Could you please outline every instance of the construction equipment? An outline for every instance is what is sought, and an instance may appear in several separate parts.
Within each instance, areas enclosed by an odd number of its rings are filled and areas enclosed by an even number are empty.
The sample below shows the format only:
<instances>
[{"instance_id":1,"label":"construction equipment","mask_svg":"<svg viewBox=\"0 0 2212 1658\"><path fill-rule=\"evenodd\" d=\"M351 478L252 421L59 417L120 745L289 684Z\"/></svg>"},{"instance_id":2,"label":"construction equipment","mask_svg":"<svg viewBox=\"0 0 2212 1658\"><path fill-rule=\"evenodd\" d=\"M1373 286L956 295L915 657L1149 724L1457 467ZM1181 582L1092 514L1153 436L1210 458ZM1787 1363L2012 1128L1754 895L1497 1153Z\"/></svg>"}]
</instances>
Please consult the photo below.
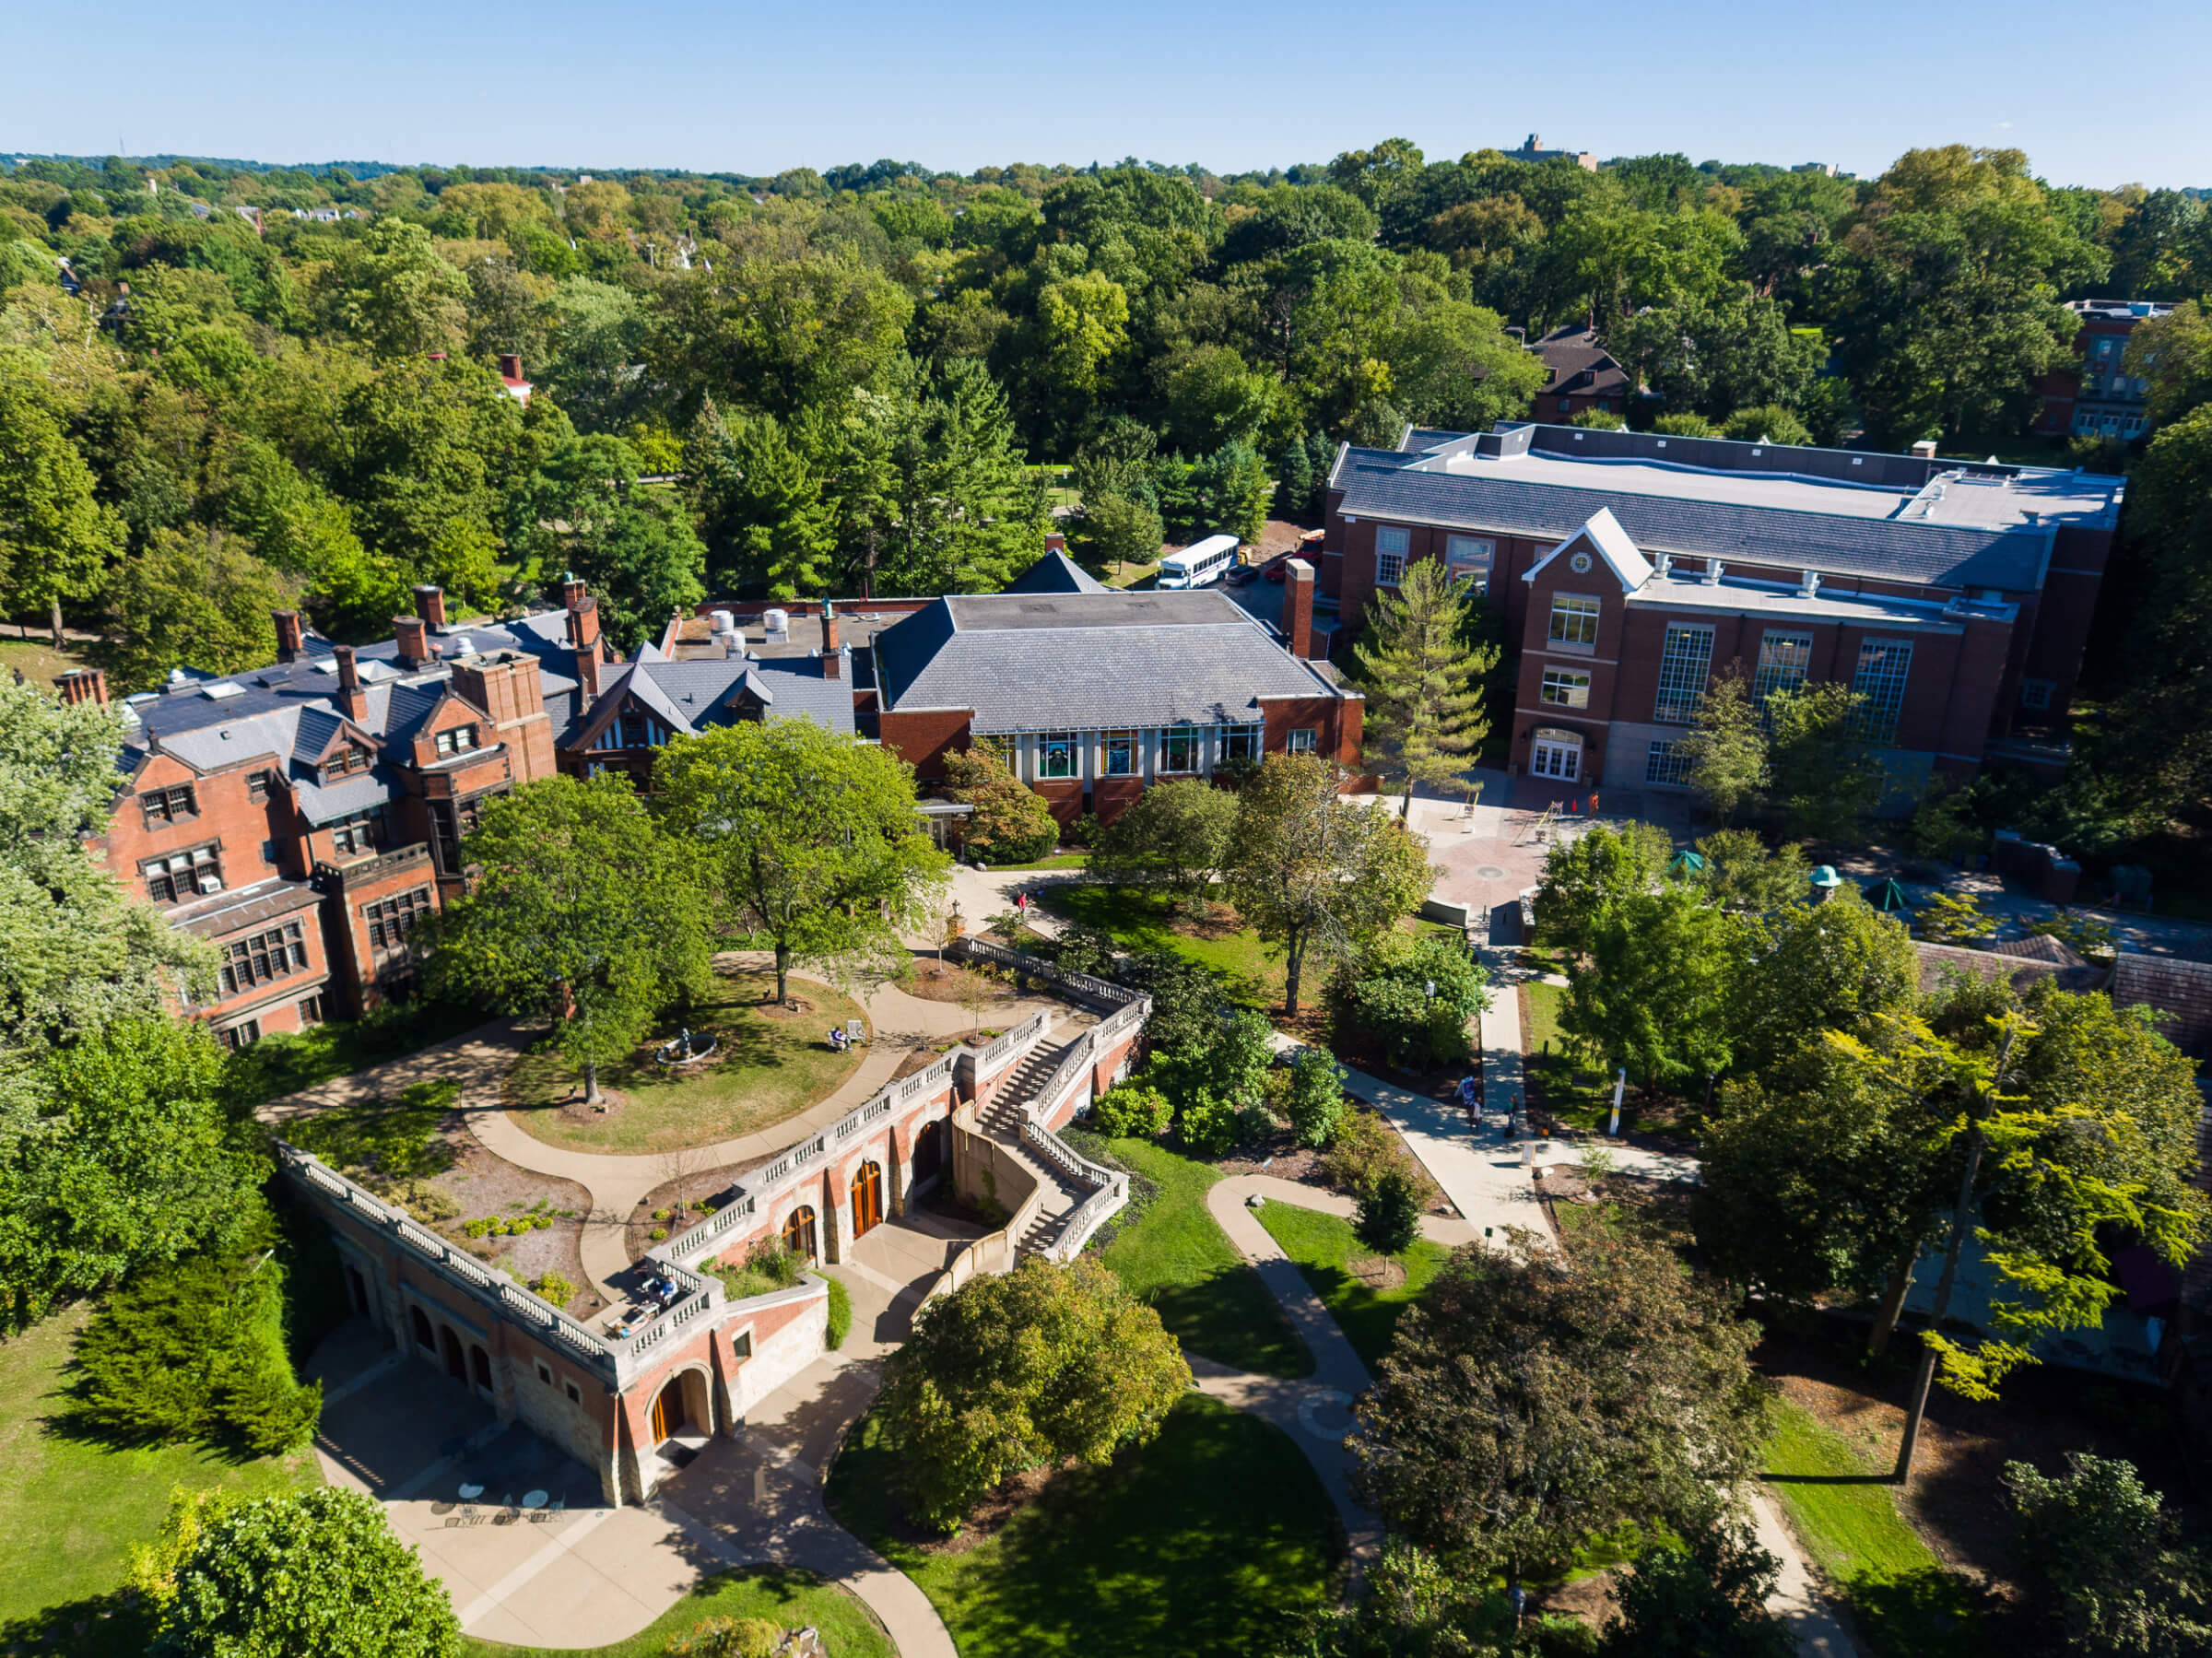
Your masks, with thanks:
<instances>
[{"instance_id":1,"label":"construction equipment","mask_svg":"<svg viewBox=\"0 0 2212 1658\"><path fill-rule=\"evenodd\" d=\"M1556 830L1560 815L1560 806L1556 801L1548 805L1523 840L1542 843L1548 834Z\"/></svg>"}]
</instances>

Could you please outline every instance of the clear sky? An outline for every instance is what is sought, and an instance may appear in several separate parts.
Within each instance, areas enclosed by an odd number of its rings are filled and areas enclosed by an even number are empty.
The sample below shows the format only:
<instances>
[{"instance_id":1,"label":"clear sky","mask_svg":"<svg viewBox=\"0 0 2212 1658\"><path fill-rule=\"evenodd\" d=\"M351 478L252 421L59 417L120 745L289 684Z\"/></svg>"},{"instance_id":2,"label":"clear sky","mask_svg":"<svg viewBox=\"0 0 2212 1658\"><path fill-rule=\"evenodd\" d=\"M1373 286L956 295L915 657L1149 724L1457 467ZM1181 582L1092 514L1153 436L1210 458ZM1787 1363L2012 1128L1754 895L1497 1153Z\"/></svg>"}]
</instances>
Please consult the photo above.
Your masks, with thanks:
<instances>
[{"instance_id":1,"label":"clear sky","mask_svg":"<svg viewBox=\"0 0 2212 1658\"><path fill-rule=\"evenodd\" d=\"M2204 0L2160 0L2107 10L2051 1L1810 6L1719 0L1586 0L1572 6L1135 0L1111 6L866 0L783 8L677 0L648 6L404 1L371 6L116 0L90 10L12 0L0 13L7 68L0 99L0 151L212 155L276 161L360 159L769 172L887 157L959 171L1011 161L1196 160L1223 172L1316 160L1393 135L1409 136L1435 159L1525 136L1610 156L1679 149L1694 160L1829 161L1871 175L1904 148L1947 142L2025 148L2039 173L2060 183L2212 186L2212 12Z\"/></svg>"}]
</instances>

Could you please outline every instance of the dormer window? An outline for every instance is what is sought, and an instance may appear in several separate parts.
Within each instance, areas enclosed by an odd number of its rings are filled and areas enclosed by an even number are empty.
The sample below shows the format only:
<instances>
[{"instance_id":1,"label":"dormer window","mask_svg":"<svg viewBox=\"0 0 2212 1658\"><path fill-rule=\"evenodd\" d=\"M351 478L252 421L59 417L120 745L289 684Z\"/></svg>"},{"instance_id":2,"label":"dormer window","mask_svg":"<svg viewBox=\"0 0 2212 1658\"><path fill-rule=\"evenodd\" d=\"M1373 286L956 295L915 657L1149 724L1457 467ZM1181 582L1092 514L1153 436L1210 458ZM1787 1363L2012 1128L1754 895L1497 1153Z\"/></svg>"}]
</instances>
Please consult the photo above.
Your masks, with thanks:
<instances>
[{"instance_id":1,"label":"dormer window","mask_svg":"<svg viewBox=\"0 0 2212 1658\"><path fill-rule=\"evenodd\" d=\"M470 724L439 731L435 737L435 752L439 758L446 758L476 749L478 746L478 731L476 725Z\"/></svg>"},{"instance_id":2,"label":"dormer window","mask_svg":"<svg viewBox=\"0 0 2212 1658\"><path fill-rule=\"evenodd\" d=\"M197 816L196 794L189 784L143 792L138 797L145 828L150 830L159 829Z\"/></svg>"},{"instance_id":3,"label":"dormer window","mask_svg":"<svg viewBox=\"0 0 2212 1658\"><path fill-rule=\"evenodd\" d=\"M325 783L368 770L371 763L371 757L366 748L351 745L333 754L323 763L323 779Z\"/></svg>"}]
</instances>

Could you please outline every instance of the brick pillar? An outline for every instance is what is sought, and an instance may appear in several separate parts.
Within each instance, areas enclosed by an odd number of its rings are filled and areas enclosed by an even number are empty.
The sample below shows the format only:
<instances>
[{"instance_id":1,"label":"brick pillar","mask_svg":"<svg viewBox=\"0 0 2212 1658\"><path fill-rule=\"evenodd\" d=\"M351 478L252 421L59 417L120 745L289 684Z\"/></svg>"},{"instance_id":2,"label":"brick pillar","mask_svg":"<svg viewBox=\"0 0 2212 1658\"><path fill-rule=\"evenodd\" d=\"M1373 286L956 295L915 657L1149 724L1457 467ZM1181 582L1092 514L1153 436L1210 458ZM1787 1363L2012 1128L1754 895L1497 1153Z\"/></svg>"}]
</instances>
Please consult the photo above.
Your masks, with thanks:
<instances>
[{"instance_id":1,"label":"brick pillar","mask_svg":"<svg viewBox=\"0 0 2212 1658\"><path fill-rule=\"evenodd\" d=\"M406 668L411 669L427 665L433 658L425 620L417 615L393 617L398 661Z\"/></svg>"},{"instance_id":2,"label":"brick pillar","mask_svg":"<svg viewBox=\"0 0 2212 1658\"><path fill-rule=\"evenodd\" d=\"M1302 559L1292 559L1287 563L1281 621L1286 647L1291 654L1302 658L1312 656L1315 571L1312 564Z\"/></svg>"},{"instance_id":3,"label":"brick pillar","mask_svg":"<svg viewBox=\"0 0 2212 1658\"><path fill-rule=\"evenodd\" d=\"M108 705L108 690L104 672L98 669L81 669L72 671L57 677L54 682L62 701L69 705L90 704L104 707Z\"/></svg>"},{"instance_id":4,"label":"brick pillar","mask_svg":"<svg viewBox=\"0 0 2212 1658\"><path fill-rule=\"evenodd\" d=\"M441 586L425 583L415 586L414 593L417 614L431 631L443 631L448 626L446 604Z\"/></svg>"}]
</instances>

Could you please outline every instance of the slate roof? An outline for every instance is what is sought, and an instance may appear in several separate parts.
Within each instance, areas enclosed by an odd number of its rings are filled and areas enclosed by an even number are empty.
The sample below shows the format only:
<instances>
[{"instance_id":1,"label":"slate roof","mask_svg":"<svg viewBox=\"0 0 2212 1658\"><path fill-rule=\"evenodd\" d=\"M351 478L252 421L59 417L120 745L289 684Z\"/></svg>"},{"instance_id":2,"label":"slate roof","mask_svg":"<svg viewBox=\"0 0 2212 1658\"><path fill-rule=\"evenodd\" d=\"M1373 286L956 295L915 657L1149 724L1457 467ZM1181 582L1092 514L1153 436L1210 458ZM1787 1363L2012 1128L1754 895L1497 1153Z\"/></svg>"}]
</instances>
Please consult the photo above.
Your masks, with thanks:
<instances>
[{"instance_id":1,"label":"slate roof","mask_svg":"<svg viewBox=\"0 0 2212 1658\"><path fill-rule=\"evenodd\" d=\"M2017 532L1641 495L1602 487L1602 471L1585 487L1518 479L1508 464L1487 464L1466 471L1409 471L1414 457L1392 452L1347 450L1331 486L1343 488L1342 513L1548 539L1567 536L1602 510L1609 510L1641 550L1947 587L2035 591L2041 585L2048 537Z\"/></svg>"},{"instance_id":2,"label":"slate roof","mask_svg":"<svg viewBox=\"0 0 2212 1658\"><path fill-rule=\"evenodd\" d=\"M1013 594L1065 593L1103 593L1111 590L1085 571L1063 552L1054 550L1048 552L1002 591Z\"/></svg>"},{"instance_id":3,"label":"slate roof","mask_svg":"<svg viewBox=\"0 0 2212 1658\"><path fill-rule=\"evenodd\" d=\"M1259 698L1351 696L1283 648L1272 632L1218 591L970 595L942 598L877 636L877 666L887 711L972 710L971 728L981 735L1248 722L1260 718Z\"/></svg>"},{"instance_id":4,"label":"slate roof","mask_svg":"<svg viewBox=\"0 0 2212 1658\"><path fill-rule=\"evenodd\" d=\"M2140 1005L2152 1008L2159 1032L2183 1052L2201 1059L2212 1052L2212 964L2122 950L2117 954L2111 994L2115 1007L2123 1009Z\"/></svg>"},{"instance_id":5,"label":"slate roof","mask_svg":"<svg viewBox=\"0 0 2212 1658\"><path fill-rule=\"evenodd\" d=\"M1630 388L1627 373L1589 328L1569 324L1550 332L1528 347L1541 358L1550 373L1543 393L1601 396L1624 394Z\"/></svg>"},{"instance_id":6,"label":"slate roof","mask_svg":"<svg viewBox=\"0 0 2212 1658\"><path fill-rule=\"evenodd\" d=\"M2043 979L2055 979L2062 989L2077 994L2091 994L2103 987L2106 970L2089 964L2069 970L2051 962L2011 955L1914 940L1913 947L1919 964L1919 989L1924 995L1938 991L1948 972L1969 973L1989 982L2004 982L2021 994Z\"/></svg>"},{"instance_id":7,"label":"slate roof","mask_svg":"<svg viewBox=\"0 0 2212 1658\"><path fill-rule=\"evenodd\" d=\"M833 731L853 735L856 730L851 672L836 681L823 676L819 657L763 661L738 654L721 660L670 660L655 653L616 669L578 729L589 726L606 710L632 696L678 732L694 735L741 719L748 697L761 705L768 719L810 717Z\"/></svg>"},{"instance_id":8,"label":"slate roof","mask_svg":"<svg viewBox=\"0 0 2212 1658\"><path fill-rule=\"evenodd\" d=\"M2060 940L2045 935L2030 935L2020 938L2004 941L1991 947L1995 953L2047 962L2065 969L2078 969L2091 965L2087 958Z\"/></svg>"}]
</instances>

